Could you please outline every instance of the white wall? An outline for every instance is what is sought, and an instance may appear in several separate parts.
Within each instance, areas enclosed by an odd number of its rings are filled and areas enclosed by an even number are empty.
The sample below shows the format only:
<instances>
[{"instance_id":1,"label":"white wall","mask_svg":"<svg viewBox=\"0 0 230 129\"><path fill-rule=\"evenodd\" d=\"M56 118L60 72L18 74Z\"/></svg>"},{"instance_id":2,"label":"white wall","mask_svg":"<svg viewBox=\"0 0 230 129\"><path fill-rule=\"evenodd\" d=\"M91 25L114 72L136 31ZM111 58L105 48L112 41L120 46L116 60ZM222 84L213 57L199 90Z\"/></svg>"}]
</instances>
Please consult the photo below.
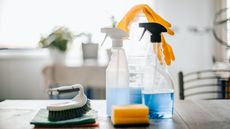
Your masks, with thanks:
<instances>
[{"instance_id":1,"label":"white wall","mask_svg":"<svg viewBox=\"0 0 230 129\"><path fill-rule=\"evenodd\" d=\"M153 5L157 12L163 17L171 23L176 31L174 36L167 37L167 41L171 44L175 53L176 60L170 68L170 72L172 73L176 83L176 99L178 96L177 90L178 88L178 84L177 75L179 71L188 72L205 69L208 69L212 67L212 56L216 56L216 50L215 46L217 45L214 38L213 39L212 33L198 34L193 33L188 30L189 27L194 26L202 28L207 27L212 27L213 20L215 11L215 0L155 0Z\"/></svg>"}]
</instances>

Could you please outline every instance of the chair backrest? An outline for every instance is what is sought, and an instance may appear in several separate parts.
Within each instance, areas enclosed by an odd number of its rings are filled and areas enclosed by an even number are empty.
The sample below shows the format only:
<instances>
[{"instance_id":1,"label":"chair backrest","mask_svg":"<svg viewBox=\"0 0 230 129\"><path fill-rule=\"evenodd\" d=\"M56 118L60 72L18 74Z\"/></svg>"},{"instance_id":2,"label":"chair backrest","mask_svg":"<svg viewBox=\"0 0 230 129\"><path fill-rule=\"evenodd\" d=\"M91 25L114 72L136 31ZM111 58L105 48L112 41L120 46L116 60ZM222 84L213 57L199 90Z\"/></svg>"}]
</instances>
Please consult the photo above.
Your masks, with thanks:
<instances>
[{"instance_id":1,"label":"chair backrest","mask_svg":"<svg viewBox=\"0 0 230 129\"><path fill-rule=\"evenodd\" d=\"M203 70L201 71L197 71L184 74L183 72L179 72L178 76L179 86L179 96L181 100L183 100L187 98L197 97L200 99L230 99L230 70ZM203 96L202 95L206 97L203 97L199 98L199 96Z\"/></svg>"}]
</instances>

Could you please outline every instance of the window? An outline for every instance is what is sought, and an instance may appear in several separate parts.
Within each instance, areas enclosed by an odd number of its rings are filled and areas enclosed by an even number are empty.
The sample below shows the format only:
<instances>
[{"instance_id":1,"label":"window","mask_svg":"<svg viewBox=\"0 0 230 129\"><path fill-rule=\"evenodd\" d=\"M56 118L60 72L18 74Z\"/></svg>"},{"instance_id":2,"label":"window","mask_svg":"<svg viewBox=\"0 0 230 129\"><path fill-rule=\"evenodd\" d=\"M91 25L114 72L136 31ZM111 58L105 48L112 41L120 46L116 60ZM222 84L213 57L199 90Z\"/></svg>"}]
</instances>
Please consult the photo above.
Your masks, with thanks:
<instances>
[{"instance_id":1,"label":"window","mask_svg":"<svg viewBox=\"0 0 230 129\"><path fill-rule=\"evenodd\" d=\"M100 28L111 24L110 18L112 15L115 16L116 20L120 20L123 15L134 5L139 3L139 0L75 0L16 0L0 0L0 47L15 48L24 47L29 48L33 48L37 47L39 39L42 34L47 34L56 26L63 25L69 27L72 31L76 33L85 32L89 32L93 34L92 40L96 42L100 42L103 38L103 36L100 32ZM142 0L141 3L147 3L151 5L151 0Z\"/></svg>"}]
</instances>

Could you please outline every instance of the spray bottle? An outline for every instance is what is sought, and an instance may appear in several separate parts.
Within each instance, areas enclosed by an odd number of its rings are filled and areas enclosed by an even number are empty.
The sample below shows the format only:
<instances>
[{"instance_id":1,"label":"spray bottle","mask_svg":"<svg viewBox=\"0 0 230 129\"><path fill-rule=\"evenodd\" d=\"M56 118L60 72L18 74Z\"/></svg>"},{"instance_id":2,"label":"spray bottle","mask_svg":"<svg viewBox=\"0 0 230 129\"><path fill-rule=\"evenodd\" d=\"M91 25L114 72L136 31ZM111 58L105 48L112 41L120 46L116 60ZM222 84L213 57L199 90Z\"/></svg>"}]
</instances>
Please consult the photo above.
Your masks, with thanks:
<instances>
[{"instance_id":1,"label":"spray bottle","mask_svg":"<svg viewBox=\"0 0 230 129\"><path fill-rule=\"evenodd\" d=\"M123 40L127 38L129 34L120 29L114 28L102 28L100 32L104 33L112 39L112 50L111 48L112 54L111 59L107 67L106 72L106 95L107 115L111 117L111 110L113 105L125 105L129 104L130 100L129 87L129 74L127 61L125 52L123 48L122 49L123 44Z\"/></svg>"},{"instance_id":2,"label":"spray bottle","mask_svg":"<svg viewBox=\"0 0 230 129\"><path fill-rule=\"evenodd\" d=\"M151 22L153 23L141 23L140 22L139 27L143 27L144 29L142 36L142 38L147 29L150 32L151 36L150 38L151 44L147 44L149 45L149 49L146 55L146 59L144 68L143 73L143 87L142 93L143 99L143 103L148 106L150 110L149 113L149 118L155 119L156 117L157 119L164 118L172 118L173 110L174 92L173 85L173 81L170 74L169 73L166 68L166 65L164 61L163 53L159 53L159 49L162 49L161 40L162 32L167 32L166 28L160 24ZM159 54L162 56L160 57L155 54Z\"/></svg>"}]
</instances>

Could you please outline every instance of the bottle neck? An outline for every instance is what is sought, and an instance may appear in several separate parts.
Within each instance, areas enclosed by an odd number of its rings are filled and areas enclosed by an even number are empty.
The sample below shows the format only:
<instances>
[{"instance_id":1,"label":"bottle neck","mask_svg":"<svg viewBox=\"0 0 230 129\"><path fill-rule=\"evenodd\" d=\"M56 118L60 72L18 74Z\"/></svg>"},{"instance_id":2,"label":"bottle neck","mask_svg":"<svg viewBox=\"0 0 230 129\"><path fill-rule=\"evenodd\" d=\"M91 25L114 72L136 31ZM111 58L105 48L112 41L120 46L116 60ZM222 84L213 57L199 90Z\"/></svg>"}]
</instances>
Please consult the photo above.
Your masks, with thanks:
<instances>
[{"instance_id":1,"label":"bottle neck","mask_svg":"<svg viewBox=\"0 0 230 129\"><path fill-rule=\"evenodd\" d=\"M123 40L121 39L112 39L112 46L113 48L118 47L122 47L123 45Z\"/></svg>"},{"instance_id":2,"label":"bottle neck","mask_svg":"<svg viewBox=\"0 0 230 129\"><path fill-rule=\"evenodd\" d=\"M149 43L148 48L148 50L146 52L146 62L144 62L148 65L152 65L156 66L156 65L160 66L160 64L162 61L163 60L159 61L158 58L158 54L157 56L158 52L158 47L160 44L156 42L152 43ZM161 60L163 58L162 56Z\"/></svg>"}]
</instances>

